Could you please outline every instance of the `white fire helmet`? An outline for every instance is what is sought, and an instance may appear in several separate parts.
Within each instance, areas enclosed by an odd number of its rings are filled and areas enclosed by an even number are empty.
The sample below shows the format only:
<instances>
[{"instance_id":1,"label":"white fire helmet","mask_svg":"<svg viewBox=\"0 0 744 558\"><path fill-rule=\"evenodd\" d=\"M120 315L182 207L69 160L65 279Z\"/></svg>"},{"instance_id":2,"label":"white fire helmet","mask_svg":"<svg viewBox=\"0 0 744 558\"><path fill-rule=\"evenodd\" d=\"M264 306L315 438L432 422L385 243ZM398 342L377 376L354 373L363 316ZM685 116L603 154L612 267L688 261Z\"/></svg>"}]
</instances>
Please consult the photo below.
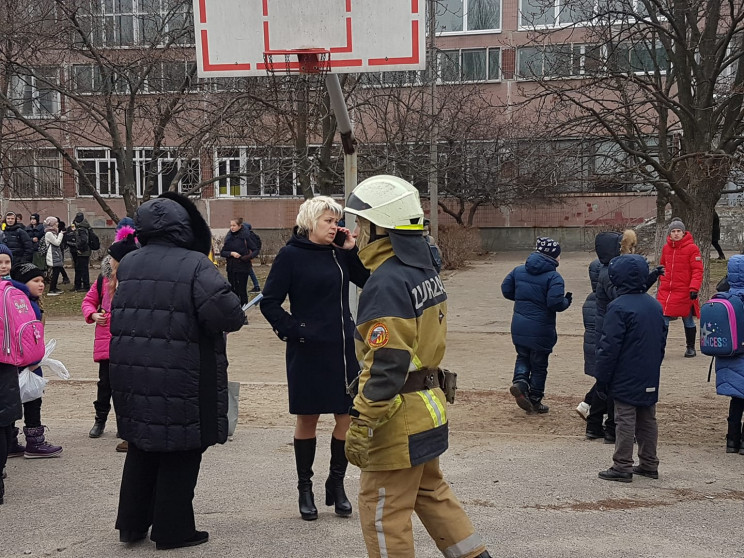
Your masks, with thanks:
<instances>
[{"instance_id":1,"label":"white fire helmet","mask_svg":"<svg viewBox=\"0 0 744 558\"><path fill-rule=\"evenodd\" d=\"M398 177L387 175L378 175L369 178L357 185L350 195L345 206L345 211L358 216L380 227L393 230L408 231L423 230L424 213L420 203L418 190L408 182Z\"/></svg>"}]
</instances>

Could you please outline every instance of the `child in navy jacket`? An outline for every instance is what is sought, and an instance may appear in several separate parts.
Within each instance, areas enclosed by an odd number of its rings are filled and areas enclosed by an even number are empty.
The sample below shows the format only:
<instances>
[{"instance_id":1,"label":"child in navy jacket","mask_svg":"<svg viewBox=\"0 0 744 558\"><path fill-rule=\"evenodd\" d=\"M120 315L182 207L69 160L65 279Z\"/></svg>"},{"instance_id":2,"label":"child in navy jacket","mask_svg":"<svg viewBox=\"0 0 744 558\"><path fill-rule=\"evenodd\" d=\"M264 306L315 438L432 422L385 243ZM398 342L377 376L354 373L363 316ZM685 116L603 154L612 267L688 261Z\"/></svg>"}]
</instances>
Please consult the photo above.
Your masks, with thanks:
<instances>
[{"instance_id":1,"label":"child in navy jacket","mask_svg":"<svg viewBox=\"0 0 744 558\"><path fill-rule=\"evenodd\" d=\"M632 483L633 473L651 478L658 479L658 464L657 449L658 429L655 415L661 367L665 349L667 328L659 302L645 293L649 275L648 264L643 256L632 254L618 256L610 262L608 270L610 280L617 290L617 296L607 307L597 347L596 358L597 395L614 399L616 441L612 467L599 473L600 479ZM634 467L633 454L634 437L638 444L639 465Z\"/></svg>"}]
</instances>

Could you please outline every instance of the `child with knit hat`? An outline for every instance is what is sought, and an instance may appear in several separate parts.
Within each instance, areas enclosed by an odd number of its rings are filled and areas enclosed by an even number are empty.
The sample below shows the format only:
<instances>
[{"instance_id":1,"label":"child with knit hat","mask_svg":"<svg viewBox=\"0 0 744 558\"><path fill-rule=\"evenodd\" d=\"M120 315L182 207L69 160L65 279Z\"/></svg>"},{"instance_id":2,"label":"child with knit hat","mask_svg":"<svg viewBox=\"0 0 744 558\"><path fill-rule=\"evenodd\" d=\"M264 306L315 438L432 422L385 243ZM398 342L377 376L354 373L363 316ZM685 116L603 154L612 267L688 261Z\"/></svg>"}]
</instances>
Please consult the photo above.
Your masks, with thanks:
<instances>
[{"instance_id":1,"label":"child with knit hat","mask_svg":"<svg viewBox=\"0 0 744 558\"><path fill-rule=\"evenodd\" d=\"M696 357L695 346L697 342L697 334L695 317L700 317L700 310L698 295L703 279L703 265L700 251L681 219L673 218L668 227L667 241L663 247L659 264L667 271L661 276L657 293L657 300L661 303L665 320L668 326L670 320L682 317L686 342L685 357Z\"/></svg>"},{"instance_id":2,"label":"child with knit hat","mask_svg":"<svg viewBox=\"0 0 744 558\"><path fill-rule=\"evenodd\" d=\"M89 433L89 437L98 438L103 434L108 416L111 409L111 388L109 372L110 317L111 303L116 287L116 271L118 264L128 253L137 249L135 238L135 231L132 227L124 225L116 233L115 241L108 250L108 255L102 262L102 273L90 288L85 296L81 306L82 313L86 323L95 324L94 359L99 365L99 379L97 385L97 396L94 402L95 414L94 424ZM127 442L123 441L116 447L117 451L123 452L127 451Z\"/></svg>"},{"instance_id":3,"label":"child with knit hat","mask_svg":"<svg viewBox=\"0 0 744 558\"><path fill-rule=\"evenodd\" d=\"M34 400L23 403L24 426L23 430L26 441L26 448L18 443L17 435L12 438L10 444L13 453L9 452L9 457L23 456L28 459L57 457L61 455L63 447L52 445L45 440L45 427L41 422L41 415L42 397ZM31 263L22 263L11 268L11 283L27 295L38 320L43 320L41 308L39 302L45 288L43 271ZM32 371L42 377L42 371L40 367Z\"/></svg>"},{"instance_id":4,"label":"child with knit hat","mask_svg":"<svg viewBox=\"0 0 744 558\"><path fill-rule=\"evenodd\" d=\"M556 270L559 264L561 248L558 242L549 237L541 237L537 239L535 251L528 256L525 264L517 267L508 274L501 286L503 296L514 302L514 311L511 324L511 335L517 354L512 385L510 391L519 407L528 412L547 413L550 408L542 403L547 375L548 358L557 341L556 322L556 313L566 310L572 303L572 293L564 291L564 280Z\"/></svg>"}]
</instances>

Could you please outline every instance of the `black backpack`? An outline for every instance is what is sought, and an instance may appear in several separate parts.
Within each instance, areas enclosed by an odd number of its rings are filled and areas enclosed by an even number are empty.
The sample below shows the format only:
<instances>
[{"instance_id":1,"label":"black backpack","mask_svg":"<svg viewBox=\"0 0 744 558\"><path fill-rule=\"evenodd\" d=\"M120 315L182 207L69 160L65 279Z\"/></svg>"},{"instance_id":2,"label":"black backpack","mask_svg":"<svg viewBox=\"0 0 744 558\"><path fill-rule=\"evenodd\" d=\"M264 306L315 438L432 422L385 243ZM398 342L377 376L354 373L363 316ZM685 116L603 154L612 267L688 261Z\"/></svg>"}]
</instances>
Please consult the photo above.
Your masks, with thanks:
<instances>
[{"instance_id":1,"label":"black backpack","mask_svg":"<svg viewBox=\"0 0 744 558\"><path fill-rule=\"evenodd\" d=\"M88 228L88 243L91 250L99 250L101 246L99 237L96 234L92 228Z\"/></svg>"},{"instance_id":2,"label":"black backpack","mask_svg":"<svg viewBox=\"0 0 744 558\"><path fill-rule=\"evenodd\" d=\"M252 230L249 231L251 238L251 239L257 248L254 257L258 256L260 252L262 246L262 242L259 236Z\"/></svg>"}]
</instances>

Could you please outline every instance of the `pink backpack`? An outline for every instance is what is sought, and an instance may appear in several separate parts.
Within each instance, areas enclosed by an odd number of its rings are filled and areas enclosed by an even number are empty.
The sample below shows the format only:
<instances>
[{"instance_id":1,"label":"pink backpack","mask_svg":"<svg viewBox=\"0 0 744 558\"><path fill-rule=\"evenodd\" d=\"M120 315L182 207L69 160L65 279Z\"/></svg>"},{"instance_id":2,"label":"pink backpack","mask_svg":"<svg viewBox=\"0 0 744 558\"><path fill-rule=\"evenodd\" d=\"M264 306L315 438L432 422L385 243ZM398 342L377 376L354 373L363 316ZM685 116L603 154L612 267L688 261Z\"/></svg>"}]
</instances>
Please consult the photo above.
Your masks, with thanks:
<instances>
[{"instance_id":1,"label":"pink backpack","mask_svg":"<svg viewBox=\"0 0 744 558\"><path fill-rule=\"evenodd\" d=\"M10 281L4 280L0 282L0 295L2 299L0 306L0 362L22 367L41 361L45 354L44 329L41 321L37 320L34 310L27 296L20 290L12 285Z\"/></svg>"}]
</instances>

